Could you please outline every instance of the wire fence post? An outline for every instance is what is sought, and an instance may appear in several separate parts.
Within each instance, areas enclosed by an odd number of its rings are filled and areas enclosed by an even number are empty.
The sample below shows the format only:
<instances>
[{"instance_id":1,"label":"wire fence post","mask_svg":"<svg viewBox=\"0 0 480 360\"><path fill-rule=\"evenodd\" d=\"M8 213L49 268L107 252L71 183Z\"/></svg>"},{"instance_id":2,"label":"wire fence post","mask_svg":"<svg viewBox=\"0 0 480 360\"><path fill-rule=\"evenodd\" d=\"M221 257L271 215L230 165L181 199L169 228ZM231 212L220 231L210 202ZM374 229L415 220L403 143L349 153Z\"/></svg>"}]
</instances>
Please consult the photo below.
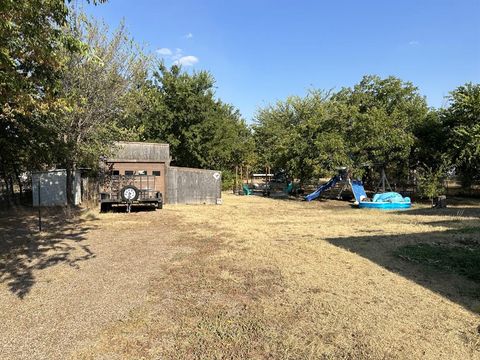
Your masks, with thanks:
<instances>
[{"instance_id":1,"label":"wire fence post","mask_svg":"<svg viewBox=\"0 0 480 360\"><path fill-rule=\"evenodd\" d=\"M37 192L38 190L38 224L39 232L43 231L42 230L42 226L41 211L41 197L40 193L41 185L41 180L40 175L39 173L38 183L37 188L38 186Z\"/></svg>"}]
</instances>

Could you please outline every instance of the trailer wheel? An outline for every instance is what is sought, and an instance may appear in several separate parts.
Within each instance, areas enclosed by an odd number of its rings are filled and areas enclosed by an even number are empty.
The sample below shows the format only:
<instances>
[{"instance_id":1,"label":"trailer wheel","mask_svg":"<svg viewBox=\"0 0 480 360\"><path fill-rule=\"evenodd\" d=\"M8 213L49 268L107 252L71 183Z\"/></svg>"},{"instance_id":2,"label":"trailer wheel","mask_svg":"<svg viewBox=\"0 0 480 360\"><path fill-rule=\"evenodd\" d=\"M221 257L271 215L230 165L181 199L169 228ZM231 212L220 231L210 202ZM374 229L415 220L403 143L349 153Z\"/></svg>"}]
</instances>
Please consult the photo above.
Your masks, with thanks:
<instances>
[{"instance_id":1,"label":"trailer wheel","mask_svg":"<svg viewBox=\"0 0 480 360\"><path fill-rule=\"evenodd\" d=\"M120 190L120 195L123 201L130 203L137 200L139 196L139 190L135 186L129 185L124 187Z\"/></svg>"},{"instance_id":2,"label":"trailer wheel","mask_svg":"<svg viewBox=\"0 0 480 360\"><path fill-rule=\"evenodd\" d=\"M156 208L159 209L163 209L163 202L158 202Z\"/></svg>"}]
</instances>

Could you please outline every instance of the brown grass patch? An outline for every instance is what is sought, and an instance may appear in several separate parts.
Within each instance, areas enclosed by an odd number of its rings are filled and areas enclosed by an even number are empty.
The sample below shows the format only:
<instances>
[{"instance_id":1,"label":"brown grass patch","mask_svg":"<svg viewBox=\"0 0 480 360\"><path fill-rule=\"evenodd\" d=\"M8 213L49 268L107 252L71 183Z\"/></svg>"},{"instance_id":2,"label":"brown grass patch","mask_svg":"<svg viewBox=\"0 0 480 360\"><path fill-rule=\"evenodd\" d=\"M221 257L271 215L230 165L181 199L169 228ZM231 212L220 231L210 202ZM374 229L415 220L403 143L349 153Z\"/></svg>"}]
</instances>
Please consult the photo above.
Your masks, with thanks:
<instances>
[{"instance_id":1,"label":"brown grass patch","mask_svg":"<svg viewBox=\"0 0 480 360\"><path fill-rule=\"evenodd\" d=\"M480 284L456 272L411 262L395 255L398 248L420 244L472 244L478 234L480 212L477 202L437 211L420 206L410 211L398 213L356 210L344 202L328 201L309 203L253 197L239 197L226 194L222 206L172 206L156 212L124 214L100 214L100 228L85 236L97 255L94 266L82 268L83 277L103 279L104 291L117 291L108 300L119 314L99 317L103 322L92 328L91 335L72 345L72 357L83 359L429 359L480 359L480 336L477 329L480 321L478 314ZM88 298L79 297L75 306L83 306ZM89 317L84 320L85 326L94 320Z\"/></svg>"},{"instance_id":2,"label":"brown grass patch","mask_svg":"<svg viewBox=\"0 0 480 360\"><path fill-rule=\"evenodd\" d=\"M180 206L170 208L181 221L181 228L186 229L176 244L192 249L191 254L180 256L174 264L165 264L163 274L152 279L148 301L143 312L131 316L129 325L111 329L102 336L102 345L91 354L114 352L119 358L218 359L382 359L440 358L462 359L479 357L478 316L471 312L479 303L478 284L452 273L440 272L407 263L394 256L394 250L401 245L430 241L451 241L451 230L479 223L477 209L468 207L460 217L457 210L450 209L450 213L438 213L420 208L413 213L383 213L351 209L346 203L335 201L308 203L226 195L222 207ZM143 338L139 345L132 346L131 339Z\"/></svg>"}]
</instances>

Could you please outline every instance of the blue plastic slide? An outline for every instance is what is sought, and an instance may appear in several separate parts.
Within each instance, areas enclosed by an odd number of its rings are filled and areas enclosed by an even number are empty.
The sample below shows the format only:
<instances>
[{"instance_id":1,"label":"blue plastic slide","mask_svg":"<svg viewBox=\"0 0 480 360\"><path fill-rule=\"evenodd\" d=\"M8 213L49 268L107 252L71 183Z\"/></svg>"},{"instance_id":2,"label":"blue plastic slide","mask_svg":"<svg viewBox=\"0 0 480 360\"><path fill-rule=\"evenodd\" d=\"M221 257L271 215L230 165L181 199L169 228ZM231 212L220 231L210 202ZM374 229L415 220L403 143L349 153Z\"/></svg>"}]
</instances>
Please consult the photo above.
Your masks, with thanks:
<instances>
[{"instance_id":1,"label":"blue plastic slide","mask_svg":"<svg viewBox=\"0 0 480 360\"><path fill-rule=\"evenodd\" d=\"M361 202L363 198L367 198L367 196L362 182L358 180L352 180L351 183L352 192L353 192L356 202L359 203Z\"/></svg>"},{"instance_id":2,"label":"blue plastic slide","mask_svg":"<svg viewBox=\"0 0 480 360\"><path fill-rule=\"evenodd\" d=\"M317 198L321 195L321 193L333 187L340 180L340 176L336 176L332 178L328 181L328 182L320 186L313 192L305 197L306 202L307 201L311 201Z\"/></svg>"}]
</instances>

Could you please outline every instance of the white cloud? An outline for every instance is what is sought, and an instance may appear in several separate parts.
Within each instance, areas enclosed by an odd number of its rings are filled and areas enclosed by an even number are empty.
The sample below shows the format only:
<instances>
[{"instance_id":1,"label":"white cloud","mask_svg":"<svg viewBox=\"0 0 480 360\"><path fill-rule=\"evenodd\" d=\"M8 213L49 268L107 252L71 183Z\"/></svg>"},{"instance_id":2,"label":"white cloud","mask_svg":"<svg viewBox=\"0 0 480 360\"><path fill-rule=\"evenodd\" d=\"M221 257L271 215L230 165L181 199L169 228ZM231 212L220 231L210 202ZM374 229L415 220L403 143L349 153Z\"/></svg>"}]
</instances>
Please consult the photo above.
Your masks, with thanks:
<instances>
[{"instance_id":1,"label":"white cloud","mask_svg":"<svg viewBox=\"0 0 480 360\"><path fill-rule=\"evenodd\" d=\"M410 46L419 46L420 44L420 42L416 40L413 40L408 43Z\"/></svg>"},{"instance_id":2,"label":"white cloud","mask_svg":"<svg viewBox=\"0 0 480 360\"><path fill-rule=\"evenodd\" d=\"M196 56L190 55L184 56L183 50L180 48L171 49L167 48L161 48L155 51L163 57L168 59L174 63L176 65L187 66L185 67L192 66L200 61Z\"/></svg>"},{"instance_id":3,"label":"white cloud","mask_svg":"<svg viewBox=\"0 0 480 360\"><path fill-rule=\"evenodd\" d=\"M183 55L183 50L179 48L176 48L175 50L175 54L173 54L171 55L171 59L174 61L179 60Z\"/></svg>"},{"instance_id":4,"label":"white cloud","mask_svg":"<svg viewBox=\"0 0 480 360\"><path fill-rule=\"evenodd\" d=\"M197 63L199 62L199 60L196 56L190 55L186 56L183 56L174 62L174 64L178 65L187 66L192 66Z\"/></svg>"},{"instance_id":5,"label":"white cloud","mask_svg":"<svg viewBox=\"0 0 480 360\"><path fill-rule=\"evenodd\" d=\"M172 51L168 48L159 48L161 49L157 49L156 51L159 55L166 56L170 56L172 55Z\"/></svg>"},{"instance_id":6,"label":"white cloud","mask_svg":"<svg viewBox=\"0 0 480 360\"><path fill-rule=\"evenodd\" d=\"M184 35L186 36L183 36L187 39L189 39L193 38L193 34L190 32Z\"/></svg>"}]
</instances>

